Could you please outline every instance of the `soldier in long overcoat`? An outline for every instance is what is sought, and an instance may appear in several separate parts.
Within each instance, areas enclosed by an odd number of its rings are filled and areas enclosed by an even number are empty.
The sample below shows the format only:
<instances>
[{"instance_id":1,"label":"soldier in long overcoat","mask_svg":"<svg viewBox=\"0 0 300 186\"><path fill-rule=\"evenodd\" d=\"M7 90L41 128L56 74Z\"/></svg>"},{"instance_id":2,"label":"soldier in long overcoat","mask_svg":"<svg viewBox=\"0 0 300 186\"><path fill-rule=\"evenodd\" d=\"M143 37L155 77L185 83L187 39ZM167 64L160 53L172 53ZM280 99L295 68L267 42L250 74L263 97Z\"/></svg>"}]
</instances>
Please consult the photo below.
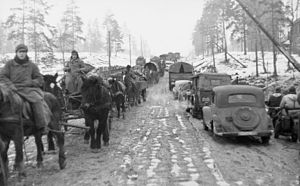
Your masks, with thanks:
<instances>
[{"instance_id":1,"label":"soldier in long overcoat","mask_svg":"<svg viewBox=\"0 0 300 186\"><path fill-rule=\"evenodd\" d=\"M85 66L84 62L80 59L78 52L75 50L74 49L71 53L70 61L68 62L64 68L64 71L66 71L65 81L66 87L67 92L72 93L80 93L82 85L82 81L81 76L86 73L90 71L90 69L89 68Z\"/></svg>"},{"instance_id":2,"label":"soldier in long overcoat","mask_svg":"<svg viewBox=\"0 0 300 186\"><path fill-rule=\"evenodd\" d=\"M42 132L46 132L47 118L45 117L44 106L43 91L39 88L43 86L44 80L43 82L43 77L37 65L32 62L27 55L28 50L27 46L23 44L19 44L15 49L16 55L13 59L7 62L4 67L0 72L0 82L5 83L8 87L19 95L24 99L30 103L33 110L34 119L37 130L42 130Z\"/></svg>"}]
</instances>

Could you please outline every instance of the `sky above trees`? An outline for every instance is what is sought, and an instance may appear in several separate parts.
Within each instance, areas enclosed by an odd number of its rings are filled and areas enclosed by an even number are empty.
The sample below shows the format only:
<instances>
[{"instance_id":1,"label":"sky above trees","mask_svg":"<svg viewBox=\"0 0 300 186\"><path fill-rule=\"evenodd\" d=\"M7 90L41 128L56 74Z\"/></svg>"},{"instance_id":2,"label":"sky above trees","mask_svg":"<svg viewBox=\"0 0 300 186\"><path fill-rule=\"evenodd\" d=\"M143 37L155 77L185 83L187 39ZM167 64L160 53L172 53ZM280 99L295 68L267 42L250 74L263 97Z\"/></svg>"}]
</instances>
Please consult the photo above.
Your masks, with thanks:
<instances>
[{"instance_id":1,"label":"sky above trees","mask_svg":"<svg viewBox=\"0 0 300 186\"><path fill-rule=\"evenodd\" d=\"M201 16L204 1L200 0L125 0L75 0L76 4L79 8L79 14L86 26L96 18L98 18L100 23L103 22L105 16L110 13L114 14L122 29L126 29L137 38L141 38L146 41L153 55L158 55L169 52L180 52L183 54L187 54L193 50L192 43L192 34L197 21ZM47 2L53 6L47 19L50 23L55 25L59 22L69 0L48 0ZM0 0L0 20L2 21L7 19L7 17L10 13L10 9L19 5L20 0Z\"/></svg>"}]
</instances>

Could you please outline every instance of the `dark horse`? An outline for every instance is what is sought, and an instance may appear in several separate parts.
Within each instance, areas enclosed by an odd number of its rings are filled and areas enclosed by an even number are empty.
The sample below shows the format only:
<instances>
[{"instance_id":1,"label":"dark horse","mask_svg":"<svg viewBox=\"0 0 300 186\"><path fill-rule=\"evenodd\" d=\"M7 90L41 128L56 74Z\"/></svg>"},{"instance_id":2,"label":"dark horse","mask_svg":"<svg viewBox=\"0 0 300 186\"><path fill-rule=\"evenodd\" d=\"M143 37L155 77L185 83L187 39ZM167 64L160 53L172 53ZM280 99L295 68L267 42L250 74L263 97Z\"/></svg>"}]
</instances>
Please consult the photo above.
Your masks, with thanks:
<instances>
[{"instance_id":1,"label":"dark horse","mask_svg":"<svg viewBox=\"0 0 300 186\"><path fill-rule=\"evenodd\" d=\"M9 148L10 140L14 141L16 153L15 162L14 168L19 172L19 176L25 176L24 164L23 155L23 144L24 136L34 135L37 148L37 166L40 167L43 165L42 148L42 135L41 131L37 131L32 116L31 119L26 119L22 117L22 111L24 103L17 101L17 99L21 99L13 94L9 88L2 84L0 86L0 135L5 145L4 151L1 155L5 165L5 169L8 170L8 157L7 153ZM64 169L66 165L65 157L64 140L64 134L60 132L59 122L61 115L61 110L60 105L58 101L55 96L50 93L45 92L44 98L51 112L52 112L50 120L48 124L49 129L51 130L56 137L57 141L57 145L59 149L59 165L61 169Z\"/></svg>"},{"instance_id":2,"label":"dark horse","mask_svg":"<svg viewBox=\"0 0 300 186\"><path fill-rule=\"evenodd\" d=\"M5 146L4 141L3 143L1 136L0 138L0 185L3 186L7 186L8 170L7 171L8 166L4 164L4 162L2 158L2 156L5 154L3 154L5 151Z\"/></svg>"},{"instance_id":3,"label":"dark horse","mask_svg":"<svg viewBox=\"0 0 300 186\"><path fill-rule=\"evenodd\" d=\"M130 104L130 106L135 106L139 103L141 103L140 96L140 92L136 85L134 81L130 76L131 75L126 74L124 78L124 82L126 87L126 92L128 101Z\"/></svg>"},{"instance_id":4,"label":"dark horse","mask_svg":"<svg viewBox=\"0 0 300 186\"><path fill-rule=\"evenodd\" d=\"M86 125L90 127L89 132L89 136L85 135L85 140L91 139L90 147L97 152L101 147L101 136L102 134L105 147L109 144L108 119L109 113L111 106L112 101L110 93L108 89L100 82L98 77L92 76L87 78L83 78L83 85L81 89L82 97L82 108L84 112L86 123Z\"/></svg>"},{"instance_id":5,"label":"dark horse","mask_svg":"<svg viewBox=\"0 0 300 186\"><path fill-rule=\"evenodd\" d=\"M42 87L44 91L49 92L56 96L60 104L60 107L63 107L65 104L63 93L61 88L59 86L58 88L57 81L58 74L57 72L54 76L52 75L46 74L48 75L43 75L44 82L45 82ZM53 139L53 134L50 130L48 134L47 133L48 151L52 151L55 150L55 147ZM43 150L44 152L44 147Z\"/></svg>"},{"instance_id":6,"label":"dark horse","mask_svg":"<svg viewBox=\"0 0 300 186\"><path fill-rule=\"evenodd\" d=\"M125 85L121 82L115 79L112 79L108 81L111 86L110 91L111 89L112 97L112 101L115 102L118 113L118 118L120 118L120 109L122 106L122 111L123 119L125 118L125 114L124 116L125 110Z\"/></svg>"}]
</instances>

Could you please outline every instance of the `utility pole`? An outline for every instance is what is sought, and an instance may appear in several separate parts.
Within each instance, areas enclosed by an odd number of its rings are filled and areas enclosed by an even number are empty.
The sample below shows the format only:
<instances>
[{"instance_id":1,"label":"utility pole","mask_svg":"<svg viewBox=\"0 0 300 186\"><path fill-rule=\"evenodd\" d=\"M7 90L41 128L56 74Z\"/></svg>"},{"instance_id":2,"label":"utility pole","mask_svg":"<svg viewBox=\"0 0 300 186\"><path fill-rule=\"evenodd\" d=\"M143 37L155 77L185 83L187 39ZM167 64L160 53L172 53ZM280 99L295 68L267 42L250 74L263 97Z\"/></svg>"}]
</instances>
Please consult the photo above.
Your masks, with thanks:
<instances>
[{"instance_id":1,"label":"utility pole","mask_svg":"<svg viewBox=\"0 0 300 186\"><path fill-rule=\"evenodd\" d=\"M142 37L140 40L141 45L140 43L141 47L140 45L141 51L141 56L143 56L143 46Z\"/></svg>"},{"instance_id":2,"label":"utility pole","mask_svg":"<svg viewBox=\"0 0 300 186\"><path fill-rule=\"evenodd\" d=\"M109 72L109 76L111 73L111 37L110 39L111 35L110 37L111 33L112 32L108 31L108 55L109 69L108 68Z\"/></svg>"},{"instance_id":3,"label":"utility pole","mask_svg":"<svg viewBox=\"0 0 300 186\"><path fill-rule=\"evenodd\" d=\"M131 54L131 35L129 33L129 53L130 63L130 67L132 65Z\"/></svg>"},{"instance_id":4,"label":"utility pole","mask_svg":"<svg viewBox=\"0 0 300 186\"><path fill-rule=\"evenodd\" d=\"M22 43L25 44L25 0L23 0L23 8L22 23Z\"/></svg>"},{"instance_id":5,"label":"utility pole","mask_svg":"<svg viewBox=\"0 0 300 186\"><path fill-rule=\"evenodd\" d=\"M284 47L282 47L280 43L275 39L274 38L262 25L253 15L242 2L241 0L236 0L242 8L255 23L261 30L270 40L285 57L290 61L297 70L298 71L300 71L300 63L298 63L296 59L286 51Z\"/></svg>"}]
</instances>

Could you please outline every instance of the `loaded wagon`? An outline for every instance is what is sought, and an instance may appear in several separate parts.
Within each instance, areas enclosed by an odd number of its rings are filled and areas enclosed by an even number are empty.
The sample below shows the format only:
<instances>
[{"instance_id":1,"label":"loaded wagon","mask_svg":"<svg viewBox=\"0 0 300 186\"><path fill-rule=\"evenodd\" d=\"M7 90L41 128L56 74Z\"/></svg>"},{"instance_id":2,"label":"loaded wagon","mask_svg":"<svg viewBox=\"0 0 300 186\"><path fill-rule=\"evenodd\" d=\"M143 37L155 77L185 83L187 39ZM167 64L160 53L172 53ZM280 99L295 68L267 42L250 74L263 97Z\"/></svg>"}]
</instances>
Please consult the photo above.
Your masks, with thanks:
<instances>
[{"instance_id":1,"label":"loaded wagon","mask_svg":"<svg viewBox=\"0 0 300 186\"><path fill-rule=\"evenodd\" d=\"M159 81L159 70L160 70L158 65L156 63L152 62L149 62L144 65L145 72L146 78L147 76L148 82L151 84L160 82Z\"/></svg>"},{"instance_id":2,"label":"loaded wagon","mask_svg":"<svg viewBox=\"0 0 300 186\"><path fill-rule=\"evenodd\" d=\"M190 79L193 75L193 66L191 64L183 62L179 62L172 64L169 69L169 90L172 90L175 85L175 81L180 80L190 80Z\"/></svg>"}]
</instances>

